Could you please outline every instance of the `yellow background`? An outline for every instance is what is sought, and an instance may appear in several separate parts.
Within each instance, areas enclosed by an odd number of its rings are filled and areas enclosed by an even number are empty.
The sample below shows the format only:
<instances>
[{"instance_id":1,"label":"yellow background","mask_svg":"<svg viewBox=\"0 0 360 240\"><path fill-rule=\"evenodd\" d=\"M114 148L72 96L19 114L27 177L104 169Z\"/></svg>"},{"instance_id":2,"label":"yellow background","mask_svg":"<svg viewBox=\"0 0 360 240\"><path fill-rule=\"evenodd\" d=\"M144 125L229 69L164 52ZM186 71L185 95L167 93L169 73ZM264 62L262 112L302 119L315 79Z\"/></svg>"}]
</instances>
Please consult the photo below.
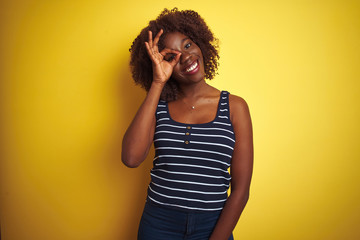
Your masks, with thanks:
<instances>
[{"instance_id":1,"label":"yellow background","mask_svg":"<svg viewBox=\"0 0 360 240\"><path fill-rule=\"evenodd\" d=\"M3 240L95 240L136 239L136 231L145 199L153 151L142 166L136 169L129 169L122 165L120 156L122 136L145 95L144 91L133 84L128 67L130 46L133 40L148 21L156 17L164 7L197 10L220 40L220 71L216 78L210 82L213 86L243 97L248 103L253 121L255 156L250 198L234 232L235 240L320 240L349 240L360 239L359 169L360 103L360 6L359 1L334 0L292 1L279 0L217 1L200 0L194 1L121 1L117 0L89 1L1 0L0 8L1 141L1 232Z\"/></svg>"}]
</instances>

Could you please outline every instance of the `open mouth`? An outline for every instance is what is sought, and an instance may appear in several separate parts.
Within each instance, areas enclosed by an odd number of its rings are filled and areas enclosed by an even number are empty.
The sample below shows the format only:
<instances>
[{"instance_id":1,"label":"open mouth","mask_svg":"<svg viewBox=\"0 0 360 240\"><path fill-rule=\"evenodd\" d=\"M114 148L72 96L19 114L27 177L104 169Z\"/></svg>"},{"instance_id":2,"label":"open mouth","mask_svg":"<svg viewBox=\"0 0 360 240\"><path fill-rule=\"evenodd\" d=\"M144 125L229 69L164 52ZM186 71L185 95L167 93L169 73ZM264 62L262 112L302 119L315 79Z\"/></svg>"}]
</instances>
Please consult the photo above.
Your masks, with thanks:
<instances>
[{"instance_id":1,"label":"open mouth","mask_svg":"<svg viewBox=\"0 0 360 240\"><path fill-rule=\"evenodd\" d=\"M196 61L195 61L189 66L185 69L185 72L188 73L195 73L197 71L199 64L197 59Z\"/></svg>"}]
</instances>

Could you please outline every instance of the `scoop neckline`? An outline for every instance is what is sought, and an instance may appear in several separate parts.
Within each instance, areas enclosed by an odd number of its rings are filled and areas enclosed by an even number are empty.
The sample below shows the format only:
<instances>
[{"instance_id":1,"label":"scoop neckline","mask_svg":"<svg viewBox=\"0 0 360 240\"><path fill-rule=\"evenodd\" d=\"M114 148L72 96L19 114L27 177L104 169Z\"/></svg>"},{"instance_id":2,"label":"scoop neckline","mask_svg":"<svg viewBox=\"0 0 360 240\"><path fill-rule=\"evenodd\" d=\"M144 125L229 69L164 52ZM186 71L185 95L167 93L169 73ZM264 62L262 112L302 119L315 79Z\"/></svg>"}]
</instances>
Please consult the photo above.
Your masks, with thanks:
<instances>
[{"instance_id":1,"label":"scoop neckline","mask_svg":"<svg viewBox=\"0 0 360 240\"><path fill-rule=\"evenodd\" d=\"M168 102L166 102L166 106L167 114L170 120L171 121L178 124L189 126L194 126L205 125L210 124L216 121L218 117L220 109L222 98L222 96L225 91L221 90L223 91L220 91L220 95L219 97L217 109L215 118L212 120L208 122L204 123L185 123L179 122L175 120L171 117L168 105Z\"/></svg>"}]
</instances>

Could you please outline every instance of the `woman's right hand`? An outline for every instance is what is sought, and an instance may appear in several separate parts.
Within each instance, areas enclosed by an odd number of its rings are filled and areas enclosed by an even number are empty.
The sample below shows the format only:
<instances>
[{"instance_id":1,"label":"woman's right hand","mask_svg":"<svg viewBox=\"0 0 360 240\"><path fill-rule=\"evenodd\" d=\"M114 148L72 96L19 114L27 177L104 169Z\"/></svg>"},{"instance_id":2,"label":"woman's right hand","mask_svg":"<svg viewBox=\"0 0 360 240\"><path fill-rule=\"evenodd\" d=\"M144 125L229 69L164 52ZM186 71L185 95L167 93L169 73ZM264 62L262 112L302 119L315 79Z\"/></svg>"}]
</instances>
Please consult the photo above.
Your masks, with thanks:
<instances>
[{"instance_id":1,"label":"woman's right hand","mask_svg":"<svg viewBox=\"0 0 360 240\"><path fill-rule=\"evenodd\" d=\"M162 28L157 34L153 41L152 37L152 33L153 32L149 31L149 38L148 42L145 42L148 54L152 62L153 70L153 82L163 85L168 81L173 71L174 66L178 63L181 53L177 51L166 48L159 52L158 45L159 39L163 32ZM170 60L166 60L165 57L168 53L173 55Z\"/></svg>"}]
</instances>

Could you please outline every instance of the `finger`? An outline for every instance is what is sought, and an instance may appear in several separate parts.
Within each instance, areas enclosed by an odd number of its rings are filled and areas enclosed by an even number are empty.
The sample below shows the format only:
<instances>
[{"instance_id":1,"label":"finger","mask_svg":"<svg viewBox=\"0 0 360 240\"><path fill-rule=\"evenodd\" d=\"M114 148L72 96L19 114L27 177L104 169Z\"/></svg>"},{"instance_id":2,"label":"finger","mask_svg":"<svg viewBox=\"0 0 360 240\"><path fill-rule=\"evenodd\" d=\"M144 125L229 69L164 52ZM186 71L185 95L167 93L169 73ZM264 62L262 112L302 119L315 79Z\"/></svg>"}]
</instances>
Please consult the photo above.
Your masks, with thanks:
<instances>
[{"instance_id":1,"label":"finger","mask_svg":"<svg viewBox=\"0 0 360 240\"><path fill-rule=\"evenodd\" d=\"M148 42L145 42L145 47L146 45L147 52L149 56L152 61L154 60L153 52L151 48L150 47Z\"/></svg>"},{"instance_id":2,"label":"finger","mask_svg":"<svg viewBox=\"0 0 360 240\"><path fill-rule=\"evenodd\" d=\"M164 56L167 54L178 54L181 52L167 48L165 48L159 53Z\"/></svg>"},{"instance_id":3,"label":"finger","mask_svg":"<svg viewBox=\"0 0 360 240\"><path fill-rule=\"evenodd\" d=\"M149 46L151 46L152 48L153 44L152 33L152 31L148 31L149 38L148 41Z\"/></svg>"},{"instance_id":4,"label":"finger","mask_svg":"<svg viewBox=\"0 0 360 240\"><path fill-rule=\"evenodd\" d=\"M179 62L181 55L181 53L178 53L173 59L170 63L173 67Z\"/></svg>"},{"instance_id":5,"label":"finger","mask_svg":"<svg viewBox=\"0 0 360 240\"><path fill-rule=\"evenodd\" d=\"M146 49L149 55L153 54L152 53L151 48L150 50L149 43L147 42L145 42Z\"/></svg>"},{"instance_id":6,"label":"finger","mask_svg":"<svg viewBox=\"0 0 360 240\"><path fill-rule=\"evenodd\" d=\"M163 30L164 29L160 29L160 30L157 34L154 40L153 44L156 45L158 44L161 34L162 36Z\"/></svg>"}]
</instances>

